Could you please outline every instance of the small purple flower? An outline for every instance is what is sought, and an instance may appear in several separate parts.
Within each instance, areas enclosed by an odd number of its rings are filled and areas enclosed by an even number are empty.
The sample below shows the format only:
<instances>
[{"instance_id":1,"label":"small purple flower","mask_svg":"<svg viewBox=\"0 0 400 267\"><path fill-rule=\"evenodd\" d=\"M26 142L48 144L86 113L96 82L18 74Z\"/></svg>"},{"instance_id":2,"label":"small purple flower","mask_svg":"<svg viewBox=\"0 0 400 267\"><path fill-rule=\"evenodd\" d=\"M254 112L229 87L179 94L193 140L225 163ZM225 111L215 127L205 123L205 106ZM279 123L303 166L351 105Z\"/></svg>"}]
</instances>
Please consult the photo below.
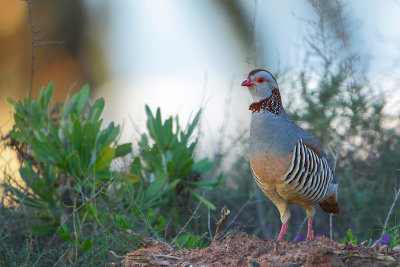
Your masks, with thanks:
<instances>
[{"instance_id":1,"label":"small purple flower","mask_svg":"<svg viewBox=\"0 0 400 267\"><path fill-rule=\"evenodd\" d=\"M323 237L323 235L324 234L320 233L316 235L315 238L319 237Z\"/></svg>"},{"instance_id":2,"label":"small purple flower","mask_svg":"<svg viewBox=\"0 0 400 267\"><path fill-rule=\"evenodd\" d=\"M384 245L388 245L390 242L389 237L388 235L384 235L380 243L379 241L378 244L379 246ZM373 239L372 241L372 245L373 244L379 239Z\"/></svg>"},{"instance_id":3,"label":"small purple flower","mask_svg":"<svg viewBox=\"0 0 400 267\"><path fill-rule=\"evenodd\" d=\"M380 245L384 245L387 244L385 245L389 244L390 240L389 241L389 236L388 235L384 235L382 239L382 241Z\"/></svg>"},{"instance_id":4,"label":"small purple flower","mask_svg":"<svg viewBox=\"0 0 400 267\"><path fill-rule=\"evenodd\" d=\"M301 234L297 234L299 235L296 235L294 239L295 239L296 242L300 242L304 240L304 238Z\"/></svg>"}]
</instances>

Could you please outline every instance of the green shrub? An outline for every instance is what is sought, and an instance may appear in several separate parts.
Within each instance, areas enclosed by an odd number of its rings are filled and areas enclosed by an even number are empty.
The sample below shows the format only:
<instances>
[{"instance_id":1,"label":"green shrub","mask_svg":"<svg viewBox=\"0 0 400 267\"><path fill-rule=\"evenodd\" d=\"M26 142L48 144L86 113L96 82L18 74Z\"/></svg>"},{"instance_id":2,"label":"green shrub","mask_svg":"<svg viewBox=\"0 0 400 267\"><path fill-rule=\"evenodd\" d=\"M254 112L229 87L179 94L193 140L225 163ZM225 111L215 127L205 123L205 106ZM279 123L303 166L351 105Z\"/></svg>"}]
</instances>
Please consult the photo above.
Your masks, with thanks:
<instances>
[{"instance_id":1,"label":"green shrub","mask_svg":"<svg viewBox=\"0 0 400 267\"><path fill-rule=\"evenodd\" d=\"M105 103L102 98L91 104L89 97L89 87L86 86L63 104L52 104L53 85L51 82L46 89L42 88L37 99L31 100L29 94L21 101L7 100L13 105L15 126L2 141L17 151L21 166L19 170L24 184L13 184L6 182L1 184L13 204L1 212L2 218L24 218L22 224L14 227L12 223L3 225L9 229L26 225L23 231L15 231L13 235L27 243L37 243L43 251L38 250L38 255L32 256L32 245L20 247L21 251L18 262L22 264L50 263L62 258L70 263L81 264L95 264L106 261L109 249L123 254L140 246L142 236L159 239L163 235L167 240L177 232L182 233L174 238L177 248L204 247L207 243L206 234L200 236L194 235L190 226L185 224L185 231L180 231L180 225L190 213L190 200L199 201L212 210L216 208L199 190L212 190L218 186L222 178L222 173L213 181L203 179L214 167L207 157L196 161L194 153L198 140L192 136L200 118L200 110L184 129L180 126L178 117L162 120L159 107L154 117L146 105L148 133L142 134L139 144L139 153L129 164L127 170L110 168L111 162L132 152L131 143L117 145L120 128L112 123L103 128L101 116ZM10 263L14 254L6 253L2 261ZM55 252L49 248L56 244L60 254L49 255ZM127 228L133 230L139 236L133 236L126 232ZM13 238L7 234L5 240L11 244ZM0 256L8 246L7 244L0 249Z\"/></svg>"},{"instance_id":2,"label":"green shrub","mask_svg":"<svg viewBox=\"0 0 400 267\"><path fill-rule=\"evenodd\" d=\"M351 243L355 245L357 244L357 239L352 232L353 231L349 228L345 237L340 242L340 243L344 243L347 242Z\"/></svg>"},{"instance_id":3,"label":"green shrub","mask_svg":"<svg viewBox=\"0 0 400 267\"><path fill-rule=\"evenodd\" d=\"M23 101L7 100L14 108L14 117L15 125L9 133L9 145L16 149L22 162L20 170L21 177L29 190L22 191L21 187L5 183L1 185L12 193L11 196L18 204L26 206L29 210L26 214L30 219L32 232L36 235L43 236L55 231L58 227L62 226L60 233L67 240L67 232L72 230L72 212L79 211L77 215L81 219L89 215L86 207L94 197L112 180L122 176L119 172L110 170L110 165L113 160L126 155L131 152L131 143L119 145L116 144L120 129L111 122L105 129L101 129L103 121L100 117L104 107L104 99L99 99L92 105L89 100L89 87L85 86L76 94L72 98L68 98L65 104L58 104L51 106L52 95L54 90L52 82L46 89L42 88L37 99L30 101L28 94ZM83 247L88 248L88 242L84 241Z\"/></svg>"},{"instance_id":4,"label":"green shrub","mask_svg":"<svg viewBox=\"0 0 400 267\"><path fill-rule=\"evenodd\" d=\"M185 129L181 128L178 117L174 118L170 117L163 122L160 109L158 108L155 117L152 113L148 106L146 106L148 134L142 134L139 144L140 152L138 156L133 159L130 173L135 177L137 177L143 190L140 190L139 197L141 205L148 205L152 207L161 206L167 204L183 208L187 208L188 196L192 196L200 201L205 205L212 210L216 209L215 205L202 196L196 189L211 190L218 186L222 178L222 172L219 176L217 180L209 181L203 181L204 174L213 169L213 163L206 158L195 160L194 153L197 143L197 139L191 140L192 135L197 125L200 118L201 111L198 112L191 123L189 123Z\"/></svg>"}]
</instances>

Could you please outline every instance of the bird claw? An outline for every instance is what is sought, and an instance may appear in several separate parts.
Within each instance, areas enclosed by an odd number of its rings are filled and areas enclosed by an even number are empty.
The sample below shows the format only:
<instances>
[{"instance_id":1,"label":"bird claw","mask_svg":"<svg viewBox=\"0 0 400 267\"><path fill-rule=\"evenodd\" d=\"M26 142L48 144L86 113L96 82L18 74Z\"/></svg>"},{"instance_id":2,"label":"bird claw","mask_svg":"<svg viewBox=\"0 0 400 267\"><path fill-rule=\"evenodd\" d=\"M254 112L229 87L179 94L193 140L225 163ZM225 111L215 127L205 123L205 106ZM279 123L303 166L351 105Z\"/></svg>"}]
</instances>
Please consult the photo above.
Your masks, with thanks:
<instances>
[{"instance_id":1,"label":"bird claw","mask_svg":"<svg viewBox=\"0 0 400 267\"><path fill-rule=\"evenodd\" d=\"M283 224L277 239L278 241L282 241L284 236L286 235L286 230L288 226L288 222L287 222Z\"/></svg>"}]
</instances>

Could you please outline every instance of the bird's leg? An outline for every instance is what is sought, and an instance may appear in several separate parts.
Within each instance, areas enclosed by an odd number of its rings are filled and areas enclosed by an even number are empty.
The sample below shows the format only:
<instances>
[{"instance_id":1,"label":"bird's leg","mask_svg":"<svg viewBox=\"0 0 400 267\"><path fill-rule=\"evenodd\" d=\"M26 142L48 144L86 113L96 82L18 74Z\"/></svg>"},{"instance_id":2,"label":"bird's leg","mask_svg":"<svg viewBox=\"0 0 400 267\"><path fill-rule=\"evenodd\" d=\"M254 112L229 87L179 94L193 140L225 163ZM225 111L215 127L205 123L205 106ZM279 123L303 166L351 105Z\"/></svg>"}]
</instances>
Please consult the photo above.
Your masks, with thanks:
<instances>
[{"instance_id":1,"label":"bird's leg","mask_svg":"<svg viewBox=\"0 0 400 267\"><path fill-rule=\"evenodd\" d=\"M313 206L312 205L310 206L302 206L305 208L307 219L308 217L308 228L307 235L306 239L311 239L313 238L312 225L312 219L315 214L315 210Z\"/></svg>"},{"instance_id":2,"label":"bird's leg","mask_svg":"<svg viewBox=\"0 0 400 267\"><path fill-rule=\"evenodd\" d=\"M308 230L306 239L311 239L313 238L312 223L312 217L309 217L308 220Z\"/></svg>"},{"instance_id":3,"label":"bird's leg","mask_svg":"<svg viewBox=\"0 0 400 267\"><path fill-rule=\"evenodd\" d=\"M282 226L277 240L279 241L283 240L283 238L286 234L286 230L288 226L288 222L289 224L288 220L287 222L285 222Z\"/></svg>"},{"instance_id":4,"label":"bird's leg","mask_svg":"<svg viewBox=\"0 0 400 267\"><path fill-rule=\"evenodd\" d=\"M277 193L276 195L278 196L274 199L272 198L270 197L271 201L273 199L273 202L277 207L279 211L282 224L282 226L280 232L278 236L278 240L283 240L283 238L286 234L286 230L288 226L289 220L291 216L289 207L286 201L281 198Z\"/></svg>"}]
</instances>

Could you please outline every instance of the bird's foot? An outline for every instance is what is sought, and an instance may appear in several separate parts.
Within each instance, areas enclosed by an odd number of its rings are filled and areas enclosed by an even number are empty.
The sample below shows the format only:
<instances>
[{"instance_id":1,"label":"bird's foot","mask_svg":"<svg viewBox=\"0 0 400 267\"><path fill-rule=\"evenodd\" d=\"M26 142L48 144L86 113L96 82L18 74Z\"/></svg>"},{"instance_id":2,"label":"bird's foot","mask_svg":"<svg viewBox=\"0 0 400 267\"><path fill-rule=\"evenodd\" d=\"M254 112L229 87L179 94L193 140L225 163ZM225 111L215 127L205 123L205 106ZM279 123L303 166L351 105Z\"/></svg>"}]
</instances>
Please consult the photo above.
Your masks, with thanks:
<instances>
[{"instance_id":1,"label":"bird's foot","mask_svg":"<svg viewBox=\"0 0 400 267\"><path fill-rule=\"evenodd\" d=\"M276 240L280 241L284 239L283 238L286 234L286 230L288 226L288 222L285 222L282 226L282 227L278 236L278 239Z\"/></svg>"}]
</instances>

